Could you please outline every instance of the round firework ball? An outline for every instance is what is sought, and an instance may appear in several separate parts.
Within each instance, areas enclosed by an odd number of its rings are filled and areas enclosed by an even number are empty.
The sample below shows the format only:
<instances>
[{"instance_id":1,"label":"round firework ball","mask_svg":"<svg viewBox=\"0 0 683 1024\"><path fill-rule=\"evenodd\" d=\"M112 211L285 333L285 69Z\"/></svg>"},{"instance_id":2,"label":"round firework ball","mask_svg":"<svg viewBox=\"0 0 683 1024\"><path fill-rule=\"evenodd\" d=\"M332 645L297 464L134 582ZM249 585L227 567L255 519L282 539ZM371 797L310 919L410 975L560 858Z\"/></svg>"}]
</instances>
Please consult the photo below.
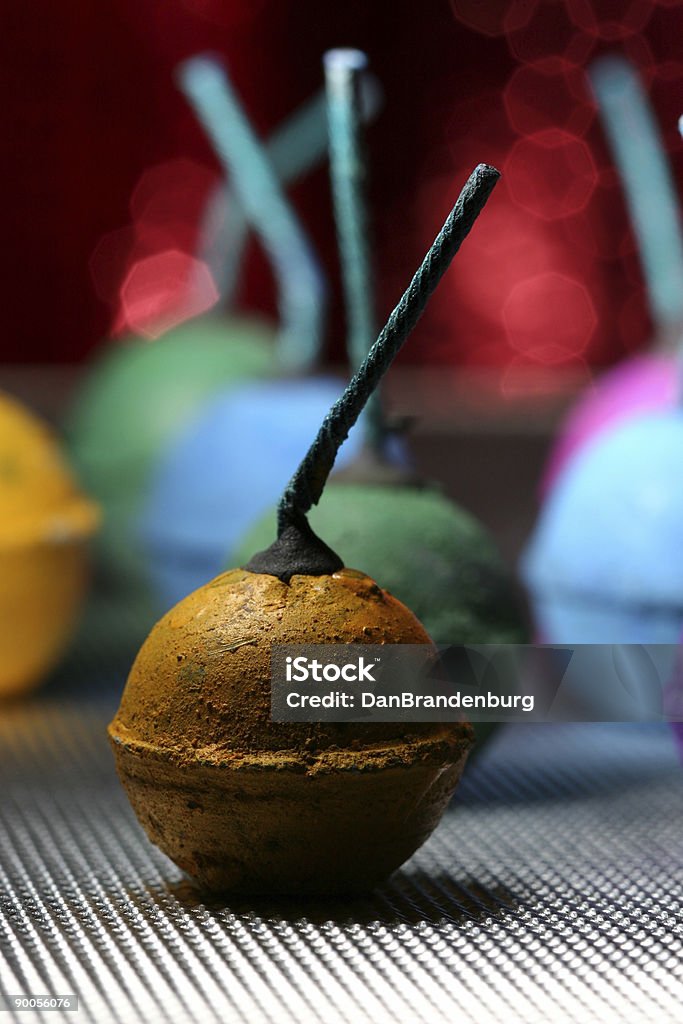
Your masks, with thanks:
<instances>
[{"instance_id":1,"label":"round firework ball","mask_svg":"<svg viewBox=\"0 0 683 1024\"><path fill-rule=\"evenodd\" d=\"M100 521L98 507L80 492L54 435L39 419L10 396L0 393L0 698L19 695L37 685L56 662L69 639L86 587L88 572L88 544Z\"/></svg>"},{"instance_id":2,"label":"round firework ball","mask_svg":"<svg viewBox=\"0 0 683 1024\"><path fill-rule=\"evenodd\" d=\"M431 648L430 637L412 613L361 571L345 569L339 556L311 530L305 514L319 499L338 450L377 382L394 358L492 190L498 173L482 165L475 171L424 262L361 369L327 417L280 501L278 538L270 548L255 555L243 569L230 571L186 597L157 624L143 645L130 674L110 735L121 779L147 835L182 868L210 889L235 892L330 894L370 889L403 863L434 829L460 777L473 736L467 723L275 723L270 718L270 658L273 643L410 643Z\"/></svg>"},{"instance_id":3,"label":"round firework ball","mask_svg":"<svg viewBox=\"0 0 683 1024\"><path fill-rule=\"evenodd\" d=\"M137 523L152 469L171 441L219 389L236 388L252 378L266 376L272 368L274 331L267 325L255 319L204 317L182 324L152 342L134 338L109 346L87 375L66 424L67 445L82 483L103 506L104 517L99 546L100 560L117 579L137 579L145 573L136 539Z\"/></svg>"},{"instance_id":4,"label":"round firework ball","mask_svg":"<svg viewBox=\"0 0 683 1024\"><path fill-rule=\"evenodd\" d=\"M147 497L140 519L140 537L157 605L166 609L231 564L237 564L235 546L248 527L276 501L322 417L342 392L342 384L328 376L258 382L215 397L171 444L152 474ZM354 429L339 456L344 465L359 451L360 442L358 429Z\"/></svg>"},{"instance_id":5,"label":"round firework ball","mask_svg":"<svg viewBox=\"0 0 683 1024\"><path fill-rule=\"evenodd\" d=\"M676 404L678 393L677 353L680 348L683 323L683 236L681 232L679 205L671 170L652 109L636 71L623 57L613 56L598 59L590 69L590 79L617 167L619 171L639 248L655 332L652 350L631 357L602 376L593 388L584 394L566 418L553 448L541 485L541 494L548 495L572 459L604 432L643 412L661 410Z\"/></svg>"},{"instance_id":6,"label":"round firework ball","mask_svg":"<svg viewBox=\"0 0 683 1024\"><path fill-rule=\"evenodd\" d=\"M182 868L209 889L256 892L329 894L373 887L409 857L434 828L461 773L471 740L466 725L377 724L275 724L270 721L270 644L369 643L429 644L429 637L411 612L361 573L343 569L329 574L296 574L286 582L271 574L232 570L188 596L159 622L145 643L130 674L119 712L111 728L119 773L136 812L149 837Z\"/></svg>"},{"instance_id":7,"label":"round firework ball","mask_svg":"<svg viewBox=\"0 0 683 1024\"><path fill-rule=\"evenodd\" d=\"M437 644L521 643L527 638L525 626L511 578L493 541L479 522L431 486L419 486L407 482L388 487L381 484L336 482L332 478L318 506L310 514L311 527L331 544L348 565L361 565L391 593L410 606ZM238 562L249 552L272 541L274 518L272 513L260 519L245 535L235 554Z\"/></svg>"},{"instance_id":8,"label":"round firework ball","mask_svg":"<svg viewBox=\"0 0 683 1024\"><path fill-rule=\"evenodd\" d=\"M631 419L601 436L572 462L545 503L523 558L522 569L533 599L537 624L546 642L568 644L677 644L683 625L683 487L678 469L683 442L683 413L677 408Z\"/></svg>"},{"instance_id":9,"label":"round firework ball","mask_svg":"<svg viewBox=\"0 0 683 1024\"><path fill-rule=\"evenodd\" d=\"M606 373L597 381L595 389L582 396L566 418L555 442L542 479L541 494L546 497L558 482L566 468L585 446L591 443L604 432L641 413L660 410L674 405L677 397L678 359L672 354L652 352L640 354L622 362Z\"/></svg>"}]
</instances>

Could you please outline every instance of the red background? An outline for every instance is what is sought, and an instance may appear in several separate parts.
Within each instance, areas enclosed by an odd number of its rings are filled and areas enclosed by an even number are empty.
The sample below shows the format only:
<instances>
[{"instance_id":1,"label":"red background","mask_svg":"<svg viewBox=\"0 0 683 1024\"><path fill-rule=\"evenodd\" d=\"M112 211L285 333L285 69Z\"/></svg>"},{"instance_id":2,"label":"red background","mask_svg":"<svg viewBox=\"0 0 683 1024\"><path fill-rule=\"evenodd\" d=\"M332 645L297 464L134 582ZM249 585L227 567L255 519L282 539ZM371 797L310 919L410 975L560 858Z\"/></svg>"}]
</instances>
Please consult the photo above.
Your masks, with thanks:
<instances>
[{"instance_id":1,"label":"red background","mask_svg":"<svg viewBox=\"0 0 683 1024\"><path fill-rule=\"evenodd\" d=\"M683 107L682 4L649 0L452 0L322 3L310 0L115 0L110 3L33 1L4 9L2 75L4 160L0 166L4 235L2 360L6 362L74 362L86 357L117 321L120 284L134 260L170 246L192 252L194 226L217 165L171 77L177 60L206 48L223 54L258 131L264 134L322 85L321 53L334 44L365 48L386 92L384 112L369 134L380 312L388 311L439 226L471 166L484 159L502 168L505 179L429 311L419 345L407 346L406 359L500 366L582 367L608 363L646 340L650 330L635 250L618 185L581 69L601 51L625 52L642 69L680 185L682 169L676 123ZM330 324L330 354L340 355L343 332L327 171L323 167L290 193L337 289ZM252 250L240 302L245 308L274 309L272 280L265 259Z\"/></svg>"}]
</instances>

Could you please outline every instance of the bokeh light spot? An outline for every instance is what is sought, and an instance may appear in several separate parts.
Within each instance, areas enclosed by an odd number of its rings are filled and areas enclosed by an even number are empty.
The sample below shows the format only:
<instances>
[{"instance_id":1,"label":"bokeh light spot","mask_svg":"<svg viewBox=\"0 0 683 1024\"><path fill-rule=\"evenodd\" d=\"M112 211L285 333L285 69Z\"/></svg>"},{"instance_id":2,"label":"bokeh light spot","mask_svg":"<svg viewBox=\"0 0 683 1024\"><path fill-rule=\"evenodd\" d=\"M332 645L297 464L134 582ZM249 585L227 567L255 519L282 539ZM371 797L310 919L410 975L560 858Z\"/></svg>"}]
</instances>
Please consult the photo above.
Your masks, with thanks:
<instances>
[{"instance_id":1,"label":"bokeh light spot","mask_svg":"<svg viewBox=\"0 0 683 1024\"><path fill-rule=\"evenodd\" d=\"M548 130L520 139L513 147L505 163L504 172L512 198L520 207L546 220L556 220L578 212L586 206L597 183L598 175L590 150L581 139L559 130Z\"/></svg>"},{"instance_id":2,"label":"bokeh light spot","mask_svg":"<svg viewBox=\"0 0 683 1024\"><path fill-rule=\"evenodd\" d=\"M120 308L119 325L150 338L155 338L174 326L211 308L217 301L219 296L211 274L205 263L177 249L172 249L139 260L131 267L120 289Z\"/></svg>"},{"instance_id":3,"label":"bokeh light spot","mask_svg":"<svg viewBox=\"0 0 683 1024\"><path fill-rule=\"evenodd\" d=\"M637 37L647 44L652 54L655 68L659 68L666 62L670 61L679 62L682 58L681 44L683 3L679 0L674 3L668 4L659 3L655 9L647 27L647 33Z\"/></svg>"},{"instance_id":4,"label":"bokeh light spot","mask_svg":"<svg viewBox=\"0 0 683 1024\"><path fill-rule=\"evenodd\" d=\"M575 64L584 64L595 44L595 37L582 31L578 31L563 3L550 3L546 1L535 6L531 16L525 24L509 25L506 32L507 44L513 56L522 62L533 62L550 56L563 58Z\"/></svg>"},{"instance_id":5,"label":"bokeh light spot","mask_svg":"<svg viewBox=\"0 0 683 1024\"><path fill-rule=\"evenodd\" d=\"M434 294L429 307L429 356L436 361L464 363L470 365L502 365L511 357L508 333L503 321L503 304L519 283L539 279L543 282L550 272L567 278L580 277L587 263L585 256L579 258L560 236L555 224L529 215L513 202L504 176L492 200L468 240L468 258L455 265ZM445 176L433 179L421 187L418 197L418 220L427 225L434 220L434 210L444 207L444 197L451 195L453 177L462 176L460 170ZM426 231L419 241L420 247L430 244ZM533 327L535 311L530 308L527 313ZM454 328L454 310L457 314L461 328ZM557 358L566 359L564 350Z\"/></svg>"},{"instance_id":6,"label":"bokeh light spot","mask_svg":"<svg viewBox=\"0 0 683 1024\"><path fill-rule=\"evenodd\" d=\"M572 77L577 74L576 66L561 58L550 57L520 66L514 71L505 88L503 95L505 107L511 126L521 135L528 135L555 128L564 130L574 135L584 135L595 115L595 108L586 88L581 102L577 102L576 96L570 85Z\"/></svg>"},{"instance_id":7,"label":"bokeh light spot","mask_svg":"<svg viewBox=\"0 0 683 1024\"><path fill-rule=\"evenodd\" d=\"M657 63L650 45L645 35L634 34L620 42L620 49L624 57L634 65L645 87L649 86L657 71Z\"/></svg>"},{"instance_id":8,"label":"bokeh light spot","mask_svg":"<svg viewBox=\"0 0 683 1024\"><path fill-rule=\"evenodd\" d=\"M451 0L451 7L457 20L468 27L482 34L494 37L503 35L511 29L524 27L540 0L482 0Z\"/></svg>"},{"instance_id":9,"label":"bokeh light spot","mask_svg":"<svg viewBox=\"0 0 683 1024\"><path fill-rule=\"evenodd\" d=\"M642 31L649 20L653 10L653 0L601 0L566 0L570 17L574 24L583 31L605 41L613 42Z\"/></svg>"},{"instance_id":10,"label":"bokeh light spot","mask_svg":"<svg viewBox=\"0 0 683 1024\"><path fill-rule=\"evenodd\" d=\"M578 213L565 217L557 226L558 232L566 246L574 252L579 253L587 276L591 274L593 261L618 261L634 251L635 243L632 231L619 229L628 221L624 208L622 184L611 178L609 186L604 186L600 175L600 181L586 206ZM586 257L591 257L591 263L586 262Z\"/></svg>"},{"instance_id":11,"label":"bokeh light spot","mask_svg":"<svg viewBox=\"0 0 683 1024\"><path fill-rule=\"evenodd\" d=\"M183 158L169 161L146 170L138 181L130 201L130 210L139 240L147 253L173 247L186 251L195 251L197 228L200 223L207 198L216 184L217 176L213 171L191 160Z\"/></svg>"},{"instance_id":12,"label":"bokeh light spot","mask_svg":"<svg viewBox=\"0 0 683 1024\"><path fill-rule=\"evenodd\" d=\"M208 191L216 181L216 174L205 166L187 158L178 158L158 164L146 169L140 177L133 191L130 201L130 211L133 219L137 220L148 214L162 220L170 214L176 217L179 209L183 209L188 205L188 201L200 208Z\"/></svg>"},{"instance_id":13,"label":"bokeh light spot","mask_svg":"<svg viewBox=\"0 0 683 1024\"><path fill-rule=\"evenodd\" d=\"M550 365L574 361L585 353L598 322L595 306L585 285L576 279L551 270L518 282L508 295L503 307L503 320L508 339L512 348L539 363Z\"/></svg>"}]
</instances>

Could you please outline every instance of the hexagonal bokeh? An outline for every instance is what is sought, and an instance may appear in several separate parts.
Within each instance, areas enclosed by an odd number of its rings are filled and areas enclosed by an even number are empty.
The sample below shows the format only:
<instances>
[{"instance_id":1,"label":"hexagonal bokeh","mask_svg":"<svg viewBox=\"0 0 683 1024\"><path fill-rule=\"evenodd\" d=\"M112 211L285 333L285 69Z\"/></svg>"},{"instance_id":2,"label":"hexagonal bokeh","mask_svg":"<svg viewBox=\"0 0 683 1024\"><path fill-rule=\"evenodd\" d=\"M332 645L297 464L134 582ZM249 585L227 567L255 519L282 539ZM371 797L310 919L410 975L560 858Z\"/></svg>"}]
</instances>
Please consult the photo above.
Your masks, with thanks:
<instances>
[{"instance_id":1,"label":"hexagonal bokeh","mask_svg":"<svg viewBox=\"0 0 683 1024\"><path fill-rule=\"evenodd\" d=\"M528 21L523 24L509 26L506 32L508 46L513 56L521 62L533 62L548 57L559 57L575 64L585 64L595 43L595 37L580 30L576 27L563 3L543 1L535 6Z\"/></svg>"},{"instance_id":2,"label":"hexagonal bokeh","mask_svg":"<svg viewBox=\"0 0 683 1024\"><path fill-rule=\"evenodd\" d=\"M133 190L129 204L131 215L134 220L145 219L161 219L169 214L174 217L178 217L178 211L201 207L207 194L216 181L215 172L193 160L186 158L177 158L154 165L143 172Z\"/></svg>"},{"instance_id":3,"label":"hexagonal bokeh","mask_svg":"<svg viewBox=\"0 0 683 1024\"><path fill-rule=\"evenodd\" d=\"M547 220L557 220L580 211L586 206L597 183L598 175L590 149L582 140L564 131L546 130L518 140L512 148L504 166L504 171L511 196L518 205L530 213Z\"/></svg>"},{"instance_id":4,"label":"hexagonal bokeh","mask_svg":"<svg viewBox=\"0 0 683 1024\"><path fill-rule=\"evenodd\" d=\"M670 62L680 63L683 58L680 42L681 36L681 21L683 13L683 4L680 0L670 4L659 3L655 8L647 27L647 35L642 37L651 51L655 71Z\"/></svg>"},{"instance_id":5,"label":"hexagonal bokeh","mask_svg":"<svg viewBox=\"0 0 683 1024\"><path fill-rule=\"evenodd\" d=\"M579 29L605 41L614 42L640 32L644 29L651 16L654 5L653 0L565 0L570 18Z\"/></svg>"},{"instance_id":6,"label":"hexagonal bokeh","mask_svg":"<svg viewBox=\"0 0 683 1024\"><path fill-rule=\"evenodd\" d=\"M482 34L490 36L500 36L515 28L521 28L527 23L539 0L469 0L450 0L452 10L457 20L468 27Z\"/></svg>"},{"instance_id":7,"label":"hexagonal bokeh","mask_svg":"<svg viewBox=\"0 0 683 1024\"><path fill-rule=\"evenodd\" d=\"M585 307L584 294L567 288L563 282L589 274L592 263L585 255L577 256L558 232L556 224L528 214L511 199L505 177L468 240L466 257L454 264L430 302L429 358L450 362L459 361L473 365L505 363L510 355L509 333L504 325L503 305L513 295L510 313L516 337L524 332L524 322L535 315L533 311L514 305L517 286L533 281L541 296L548 295L555 280L561 279L560 300L568 307L577 293L580 311ZM447 175L420 189L418 210L433 210L443 205L443 198L452 191L452 176ZM578 345L570 339L555 356L556 361L567 363L575 357ZM538 353L542 346L536 341L524 355L527 363L539 362ZM557 315L557 294L549 299L554 308L548 310L549 319ZM574 314L568 310L568 323Z\"/></svg>"},{"instance_id":8,"label":"hexagonal bokeh","mask_svg":"<svg viewBox=\"0 0 683 1024\"><path fill-rule=\"evenodd\" d=\"M541 382L558 365L586 375L586 358L607 361L619 351L630 351L647 337L649 322L640 268L617 171L613 165L586 78L586 68L593 58L616 48L638 68L660 120L669 153L681 150L674 122L665 121L672 90L683 84L683 52L679 47L681 0L448 0L463 39L468 31L487 38L472 43L500 49L491 39L505 39L514 66L487 82L471 80L449 104L443 149L426 157L416 223L433 224L435 209L445 209L454 184L481 158L500 166L505 176L468 242L468 257L458 262L435 295L426 320L425 342L414 358L507 365L505 388L514 391L521 367L535 367ZM187 262L199 253L196 237L204 203L218 176L195 161L180 159L151 168L139 179L131 203L133 225L102 237L89 266L99 294L109 301L122 299L119 323L154 333L212 304L213 281L201 260L186 274ZM227 13L217 0L181 0L186 7L200 17L222 23L245 22L256 6L239 1ZM596 307L610 312L596 319ZM432 241L425 236L416 247Z\"/></svg>"},{"instance_id":9,"label":"hexagonal bokeh","mask_svg":"<svg viewBox=\"0 0 683 1024\"><path fill-rule=\"evenodd\" d=\"M561 265L563 255L556 234L547 222L527 216L502 189L499 201L487 211L491 216L481 218L478 225L482 230L471 234L468 258L453 269L452 282L458 288L459 300L484 315L493 318L500 328L501 307L505 298L519 281L545 271L550 267Z\"/></svg>"},{"instance_id":10,"label":"hexagonal bokeh","mask_svg":"<svg viewBox=\"0 0 683 1024\"><path fill-rule=\"evenodd\" d=\"M185 252L193 252L199 248L197 222L189 218L174 217L169 214L168 218L156 217L148 219L140 218L134 225L136 243L134 257L139 257L151 255L175 248Z\"/></svg>"},{"instance_id":11,"label":"hexagonal bokeh","mask_svg":"<svg viewBox=\"0 0 683 1024\"><path fill-rule=\"evenodd\" d=\"M598 322L595 306L587 287L580 280L555 271L535 275L517 283L510 292L503 306L503 322L511 347L540 363L553 365L573 360L585 353Z\"/></svg>"},{"instance_id":12,"label":"hexagonal bokeh","mask_svg":"<svg viewBox=\"0 0 683 1024\"><path fill-rule=\"evenodd\" d=\"M619 52L638 69L638 73L645 87L649 86L656 73L657 63L650 44L644 35L634 34L619 42Z\"/></svg>"},{"instance_id":13,"label":"hexagonal bokeh","mask_svg":"<svg viewBox=\"0 0 683 1024\"><path fill-rule=\"evenodd\" d=\"M595 116L595 108L585 84L585 75L579 72L575 65L562 58L546 57L518 67L512 74L503 92L504 103L511 126L521 135L530 135L541 131L558 128L576 136L584 135ZM578 101L576 95L583 83L583 99ZM577 76L582 80L578 84L571 81Z\"/></svg>"},{"instance_id":14,"label":"hexagonal bokeh","mask_svg":"<svg viewBox=\"0 0 683 1024\"><path fill-rule=\"evenodd\" d=\"M557 230L564 244L585 258L613 261L620 259L623 255L633 252L635 245L632 233L619 232L618 225L624 218L623 203L620 186L616 182L606 187L601 179L585 207L578 212L563 218L557 225Z\"/></svg>"},{"instance_id":15,"label":"hexagonal bokeh","mask_svg":"<svg viewBox=\"0 0 683 1024\"><path fill-rule=\"evenodd\" d=\"M219 296L211 274L205 263L177 249L171 249L138 260L130 268L120 289L120 314L118 323L137 333L150 338L156 338L172 327L211 308L217 301Z\"/></svg>"},{"instance_id":16,"label":"hexagonal bokeh","mask_svg":"<svg viewBox=\"0 0 683 1024\"><path fill-rule=\"evenodd\" d=\"M517 279L518 267L537 269L543 259L538 245L527 244L524 222L530 220L506 197L504 179L496 189L495 201L491 201L476 227L482 230L473 231L468 238L467 258L455 262L431 298L427 313L429 332L421 343L419 356L430 361L498 364L505 355L506 342L500 323L501 294L505 294ZM453 193L453 182L462 180L466 175L461 166L453 172L425 180L416 197L416 223L420 225L420 237L415 243L415 250L424 250L429 243L424 225L434 224L434 210L442 210ZM458 310L457 322L462 328L457 327L453 310ZM533 220L544 232L545 224ZM417 354L417 345L411 348Z\"/></svg>"},{"instance_id":17,"label":"hexagonal bokeh","mask_svg":"<svg viewBox=\"0 0 683 1024\"><path fill-rule=\"evenodd\" d=\"M216 174L205 166L181 157L147 169L140 178L131 197L130 208L139 239L148 251L159 251L174 247L191 252L196 244L197 227L201 222L206 201L216 183Z\"/></svg>"}]
</instances>

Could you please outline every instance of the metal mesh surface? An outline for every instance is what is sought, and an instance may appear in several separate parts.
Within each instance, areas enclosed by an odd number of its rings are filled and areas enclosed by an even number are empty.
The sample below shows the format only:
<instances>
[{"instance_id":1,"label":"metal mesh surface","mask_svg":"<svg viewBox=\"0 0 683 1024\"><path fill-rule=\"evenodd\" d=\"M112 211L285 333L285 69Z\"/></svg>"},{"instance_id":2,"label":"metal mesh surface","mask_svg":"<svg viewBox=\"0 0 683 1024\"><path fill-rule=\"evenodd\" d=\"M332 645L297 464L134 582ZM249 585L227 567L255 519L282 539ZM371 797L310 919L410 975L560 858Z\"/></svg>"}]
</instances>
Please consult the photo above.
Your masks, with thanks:
<instances>
[{"instance_id":1,"label":"metal mesh surface","mask_svg":"<svg viewBox=\"0 0 683 1024\"><path fill-rule=\"evenodd\" d=\"M508 727L468 771L454 805L431 840L382 890L360 901L329 903L256 902L233 906L203 898L170 862L146 841L117 782L104 731L123 681L120 669L105 680L97 675L98 647L93 643L41 696L0 712L0 989L6 993L77 993L79 1013L16 1013L16 1020L119 1022L335 1022L573 1021L681 1021L683 999L683 778L667 732L657 727L577 726Z\"/></svg>"}]
</instances>

